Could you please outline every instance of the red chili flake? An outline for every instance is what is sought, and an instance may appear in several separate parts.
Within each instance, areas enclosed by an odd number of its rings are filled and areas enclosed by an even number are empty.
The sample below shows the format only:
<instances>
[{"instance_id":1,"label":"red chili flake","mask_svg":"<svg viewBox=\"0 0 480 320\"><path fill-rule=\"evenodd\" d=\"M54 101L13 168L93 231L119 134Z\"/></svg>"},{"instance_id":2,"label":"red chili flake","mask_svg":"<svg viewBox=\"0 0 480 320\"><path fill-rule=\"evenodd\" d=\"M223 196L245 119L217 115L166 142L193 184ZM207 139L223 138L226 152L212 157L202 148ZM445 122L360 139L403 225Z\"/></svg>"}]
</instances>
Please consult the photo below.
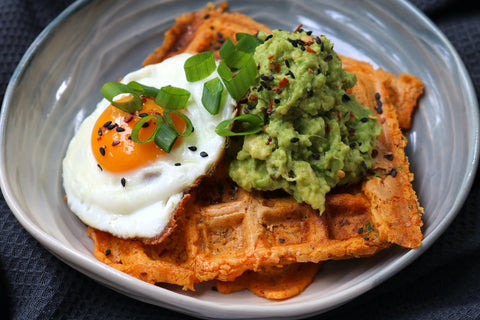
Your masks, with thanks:
<instances>
[{"instance_id":1,"label":"red chili flake","mask_svg":"<svg viewBox=\"0 0 480 320\"><path fill-rule=\"evenodd\" d=\"M247 97L242 97L239 101L239 103L243 104L247 103L248 99Z\"/></svg>"},{"instance_id":2,"label":"red chili flake","mask_svg":"<svg viewBox=\"0 0 480 320\"><path fill-rule=\"evenodd\" d=\"M268 56L269 61L270 60L274 58L274 55L272 54Z\"/></svg>"},{"instance_id":3,"label":"red chili flake","mask_svg":"<svg viewBox=\"0 0 480 320\"><path fill-rule=\"evenodd\" d=\"M254 95L250 95L248 99L250 101L257 101L258 99L258 97Z\"/></svg>"},{"instance_id":4,"label":"red chili flake","mask_svg":"<svg viewBox=\"0 0 480 320\"><path fill-rule=\"evenodd\" d=\"M340 111L338 110L336 110L337 120L340 121L341 119Z\"/></svg>"},{"instance_id":5,"label":"red chili flake","mask_svg":"<svg viewBox=\"0 0 480 320\"><path fill-rule=\"evenodd\" d=\"M274 61L270 61L269 66L270 71L274 72L274 71L278 73L280 71L280 67L281 67L279 63L275 63Z\"/></svg>"},{"instance_id":6,"label":"red chili flake","mask_svg":"<svg viewBox=\"0 0 480 320\"><path fill-rule=\"evenodd\" d=\"M270 135L267 139L266 145L269 145L271 143L272 139L272 138Z\"/></svg>"},{"instance_id":7,"label":"red chili flake","mask_svg":"<svg viewBox=\"0 0 480 320\"><path fill-rule=\"evenodd\" d=\"M114 141L112 141L112 146L116 146L120 144L120 141L116 140Z\"/></svg>"},{"instance_id":8,"label":"red chili flake","mask_svg":"<svg viewBox=\"0 0 480 320\"><path fill-rule=\"evenodd\" d=\"M283 90L279 87L278 86L274 86L273 88L272 86L272 91L276 92L277 94L281 94Z\"/></svg>"},{"instance_id":9,"label":"red chili flake","mask_svg":"<svg viewBox=\"0 0 480 320\"><path fill-rule=\"evenodd\" d=\"M355 117L353 112L351 110L350 112L350 116L353 120L354 118Z\"/></svg>"},{"instance_id":10,"label":"red chili flake","mask_svg":"<svg viewBox=\"0 0 480 320\"><path fill-rule=\"evenodd\" d=\"M124 122L127 123L128 123L133 119L133 115L131 114L127 114L124 118Z\"/></svg>"},{"instance_id":11,"label":"red chili flake","mask_svg":"<svg viewBox=\"0 0 480 320\"><path fill-rule=\"evenodd\" d=\"M290 81L288 79L284 77L279 83L279 87L282 88Z\"/></svg>"},{"instance_id":12,"label":"red chili flake","mask_svg":"<svg viewBox=\"0 0 480 320\"><path fill-rule=\"evenodd\" d=\"M295 33L299 31L301 28L302 30L303 24L299 24L301 25L298 25L294 32Z\"/></svg>"},{"instance_id":13,"label":"red chili flake","mask_svg":"<svg viewBox=\"0 0 480 320\"><path fill-rule=\"evenodd\" d=\"M313 72L314 71L310 68L308 68L308 71L311 75Z\"/></svg>"},{"instance_id":14,"label":"red chili flake","mask_svg":"<svg viewBox=\"0 0 480 320\"><path fill-rule=\"evenodd\" d=\"M307 46L306 49L307 52L315 54L318 53L309 46Z\"/></svg>"},{"instance_id":15,"label":"red chili flake","mask_svg":"<svg viewBox=\"0 0 480 320\"><path fill-rule=\"evenodd\" d=\"M326 125L325 129L328 134L330 132L330 128L329 124L326 124Z\"/></svg>"},{"instance_id":16,"label":"red chili flake","mask_svg":"<svg viewBox=\"0 0 480 320\"><path fill-rule=\"evenodd\" d=\"M269 99L269 101L268 106L266 111L268 115L269 114L270 115L272 113L273 109L273 99Z\"/></svg>"}]
</instances>

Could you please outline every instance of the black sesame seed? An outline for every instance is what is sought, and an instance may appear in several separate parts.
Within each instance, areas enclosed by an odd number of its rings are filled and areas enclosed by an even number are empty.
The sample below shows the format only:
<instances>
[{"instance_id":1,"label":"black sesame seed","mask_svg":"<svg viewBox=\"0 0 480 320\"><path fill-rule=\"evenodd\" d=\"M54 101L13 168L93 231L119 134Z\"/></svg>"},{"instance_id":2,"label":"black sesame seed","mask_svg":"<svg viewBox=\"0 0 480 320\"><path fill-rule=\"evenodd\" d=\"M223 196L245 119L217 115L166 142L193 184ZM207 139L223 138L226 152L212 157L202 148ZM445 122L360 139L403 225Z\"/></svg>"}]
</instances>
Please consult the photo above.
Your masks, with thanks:
<instances>
[{"instance_id":1,"label":"black sesame seed","mask_svg":"<svg viewBox=\"0 0 480 320\"><path fill-rule=\"evenodd\" d=\"M100 164L97 164L97 167L101 170L99 171L103 171L103 169Z\"/></svg>"},{"instance_id":2,"label":"black sesame seed","mask_svg":"<svg viewBox=\"0 0 480 320\"><path fill-rule=\"evenodd\" d=\"M369 239L370 241L369 237L365 236L364 235L363 239L368 241Z\"/></svg>"},{"instance_id":3,"label":"black sesame seed","mask_svg":"<svg viewBox=\"0 0 480 320\"><path fill-rule=\"evenodd\" d=\"M307 31L306 34L310 36L313 32L314 31Z\"/></svg>"},{"instance_id":4,"label":"black sesame seed","mask_svg":"<svg viewBox=\"0 0 480 320\"><path fill-rule=\"evenodd\" d=\"M144 128L148 127L150 125L148 124L150 123L146 122L141 126Z\"/></svg>"},{"instance_id":5,"label":"black sesame seed","mask_svg":"<svg viewBox=\"0 0 480 320\"><path fill-rule=\"evenodd\" d=\"M280 99L274 99L274 102L278 104L279 102L280 104Z\"/></svg>"},{"instance_id":6,"label":"black sesame seed","mask_svg":"<svg viewBox=\"0 0 480 320\"><path fill-rule=\"evenodd\" d=\"M290 64L288 60L285 60L285 65L288 67L286 68L290 68Z\"/></svg>"},{"instance_id":7,"label":"black sesame seed","mask_svg":"<svg viewBox=\"0 0 480 320\"><path fill-rule=\"evenodd\" d=\"M204 16L204 19L208 19L210 16L211 15L207 14Z\"/></svg>"},{"instance_id":8,"label":"black sesame seed","mask_svg":"<svg viewBox=\"0 0 480 320\"><path fill-rule=\"evenodd\" d=\"M101 136L103 135L103 132L100 128L98 131L98 135Z\"/></svg>"},{"instance_id":9,"label":"black sesame seed","mask_svg":"<svg viewBox=\"0 0 480 320\"><path fill-rule=\"evenodd\" d=\"M187 148L191 151L196 151L197 149L197 147L195 146L190 146Z\"/></svg>"},{"instance_id":10,"label":"black sesame seed","mask_svg":"<svg viewBox=\"0 0 480 320\"><path fill-rule=\"evenodd\" d=\"M279 242L281 243L284 243L285 241L285 239L281 238L279 238Z\"/></svg>"},{"instance_id":11,"label":"black sesame seed","mask_svg":"<svg viewBox=\"0 0 480 320\"><path fill-rule=\"evenodd\" d=\"M368 118L366 117L364 117L359 120L364 123L368 122Z\"/></svg>"},{"instance_id":12,"label":"black sesame seed","mask_svg":"<svg viewBox=\"0 0 480 320\"><path fill-rule=\"evenodd\" d=\"M122 178L121 181L122 186L125 187L126 185L126 179L124 178Z\"/></svg>"},{"instance_id":13,"label":"black sesame seed","mask_svg":"<svg viewBox=\"0 0 480 320\"><path fill-rule=\"evenodd\" d=\"M299 139L298 137L295 137L291 138L290 142L295 143L296 143L300 140Z\"/></svg>"},{"instance_id":14,"label":"black sesame seed","mask_svg":"<svg viewBox=\"0 0 480 320\"><path fill-rule=\"evenodd\" d=\"M269 81L273 80L273 76L270 76L262 74L260 77L261 79L265 81Z\"/></svg>"},{"instance_id":15,"label":"black sesame seed","mask_svg":"<svg viewBox=\"0 0 480 320\"><path fill-rule=\"evenodd\" d=\"M292 71L290 70L285 74L291 76L294 80L295 78L295 77Z\"/></svg>"},{"instance_id":16,"label":"black sesame seed","mask_svg":"<svg viewBox=\"0 0 480 320\"><path fill-rule=\"evenodd\" d=\"M373 175L375 175L375 171L372 169L370 168L366 170L368 174Z\"/></svg>"},{"instance_id":17,"label":"black sesame seed","mask_svg":"<svg viewBox=\"0 0 480 320\"><path fill-rule=\"evenodd\" d=\"M307 91L307 97L313 97L314 94L313 89L312 91L311 89Z\"/></svg>"},{"instance_id":18,"label":"black sesame seed","mask_svg":"<svg viewBox=\"0 0 480 320\"><path fill-rule=\"evenodd\" d=\"M324 59L325 62L327 62L333 59L333 56L331 55L327 55Z\"/></svg>"},{"instance_id":19,"label":"black sesame seed","mask_svg":"<svg viewBox=\"0 0 480 320\"><path fill-rule=\"evenodd\" d=\"M142 118L148 116L148 113L140 113L139 116L140 117Z\"/></svg>"},{"instance_id":20,"label":"black sesame seed","mask_svg":"<svg viewBox=\"0 0 480 320\"><path fill-rule=\"evenodd\" d=\"M321 40L319 36L318 35L315 39L315 40L317 44L321 44Z\"/></svg>"},{"instance_id":21,"label":"black sesame seed","mask_svg":"<svg viewBox=\"0 0 480 320\"><path fill-rule=\"evenodd\" d=\"M267 41L273 37L273 35L271 34L267 36L264 41Z\"/></svg>"},{"instance_id":22,"label":"black sesame seed","mask_svg":"<svg viewBox=\"0 0 480 320\"><path fill-rule=\"evenodd\" d=\"M106 128L110 130L114 129L117 125L113 123L109 125L106 127Z\"/></svg>"},{"instance_id":23,"label":"black sesame seed","mask_svg":"<svg viewBox=\"0 0 480 320\"><path fill-rule=\"evenodd\" d=\"M377 91L375 94L375 98L376 100L380 100L381 97L379 93Z\"/></svg>"},{"instance_id":24,"label":"black sesame seed","mask_svg":"<svg viewBox=\"0 0 480 320\"><path fill-rule=\"evenodd\" d=\"M364 161L362 161L361 164L364 170L365 169L366 170L368 168L366 162Z\"/></svg>"},{"instance_id":25,"label":"black sesame seed","mask_svg":"<svg viewBox=\"0 0 480 320\"><path fill-rule=\"evenodd\" d=\"M390 161L394 160L393 159L393 154L386 154L385 153L384 158Z\"/></svg>"},{"instance_id":26,"label":"black sesame seed","mask_svg":"<svg viewBox=\"0 0 480 320\"><path fill-rule=\"evenodd\" d=\"M105 256L107 256L111 254L111 250L110 249L106 249L108 250L105 250Z\"/></svg>"},{"instance_id":27,"label":"black sesame seed","mask_svg":"<svg viewBox=\"0 0 480 320\"><path fill-rule=\"evenodd\" d=\"M324 51L324 42L321 42L321 51Z\"/></svg>"},{"instance_id":28,"label":"black sesame seed","mask_svg":"<svg viewBox=\"0 0 480 320\"><path fill-rule=\"evenodd\" d=\"M298 47L298 45L297 41L296 41L292 39L287 39L293 46L294 47Z\"/></svg>"},{"instance_id":29,"label":"black sesame seed","mask_svg":"<svg viewBox=\"0 0 480 320\"><path fill-rule=\"evenodd\" d=\"M112 121L106 121L108 122L104 123L103 127L104 127L106 128L112 124Z\"/></svg>"},{"instance_id":30,"label":"black sesame seed","mask_svg":"<svg viewBox=\"0 0 480 320\"><path fill-rule=\"evenodd\" d=\"M345 103L349 101L350 101L351 98L346 94L345 93L342 97L342 101Z\"/></svg>"},{"instance_id":31,"label":"black sesame seed","mask_svg":"<svg viewBox=\"0 0 480 320\"><path fill-rule=\"evenodd\" d=\"M357 232L359 233L357 234L359 234L363 233L363 227L360 227Z\"/></svg>"},{"instance_id":32,"label":"black sesame seed","mask_svg":"<svg viewBox=\"0 0 480 320\"><path fill-rule=\"evenodd\" d=\"M99 150L102 156L105 156L105 152L106 154L105 149L104 147L100 147Z\"/></svg>"},{"instance_id":33,"label":"black sesame seed","mask_svg":"<svg viewBox=\"0 0 480 320\"><path fill-rule=\"evenodd\" d=\"M178 163L178 162L173 165L177 166L181 166L181 163Z\"/></svg>"},{"instance_id":34,"label":"black sesame seed","mask_svg":"<svg viewBox=\"0 0 480 320\"><path fill-rule=\"evenodd\" d=\"M126 130L122 127L117 127L116 130L118 132L123 132Z\"/></svg>"},{"instance_id":35,"label":"black sesame seed","mask_svg":"<svg viewBox=\"0 0 480 320\"><path fill-rule=\"evenodd\" d=\"M250 104L246 107L250 110L251 110L255 109L256 105L252 104Z\"/></svg>"},{"instance_id":36,"label":"black sesame seed","mask_svg":"<svg viewBox=\"0 0 480 320\"><path fill-rule=\"evenodd\" d=\"M201 157L208 157L208 153L207 153L204 151L203 150L200 154Z\"/></svg>"},{"instance_id":37,"label":"black sesame seed","mask_svg":"<svg viewBox=\"0 0 480 320\"><path fill-rule=\"evenodd\" d=\"M353 148L358 144L356 142L351 142L349 146L351 147L349 148Z\"/></svg>"},{"instance_id":38,"label":"black sesame seed","mask_svg":"<svg viewBox=\"0 0 480 320\"><path fill-rule=\"evenodd\" d=\"M300 47L302 51L305 51L306 50L304 45L301 45Z\"/></svg>"},{"instance_id":39,"label":"black sesame seed","mask_svg":"<svg viewBox=\"0 0 480 320\"><path fill-rule=\"evenodd\" d=\"M392 177L396 177L397 173L398 172L394 169L392 169L392 171L390 173Z\"/></svg>"}]
</instances>

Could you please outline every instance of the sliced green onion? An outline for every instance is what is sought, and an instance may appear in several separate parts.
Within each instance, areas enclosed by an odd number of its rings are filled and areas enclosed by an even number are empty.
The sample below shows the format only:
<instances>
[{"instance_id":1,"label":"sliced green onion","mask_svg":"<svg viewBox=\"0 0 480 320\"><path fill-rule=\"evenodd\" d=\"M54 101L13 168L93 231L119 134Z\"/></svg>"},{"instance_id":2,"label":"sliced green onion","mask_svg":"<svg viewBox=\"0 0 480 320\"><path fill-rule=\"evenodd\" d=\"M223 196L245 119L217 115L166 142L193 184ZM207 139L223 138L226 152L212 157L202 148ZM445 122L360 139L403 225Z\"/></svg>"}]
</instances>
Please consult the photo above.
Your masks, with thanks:
<instances>
[{"instance_id":1,"label":"sliced green onion","mask_svg":"<svg viewBox=\"0 0 480 320\"><path fill-rule=\"evenodd\" d=\"M166 121L170 126L176 132L178 136L185 137L190 136L193 131L193 126L191 121L187 116L180 112L173 110L166 110L163 114ZM184 121L186 126L184 132L180 133L173 122L173 121L170 114L172 112L179 116Z\"/></svg>"},{"instance_id":2,"label":"sliced green onion","mask_svg":"<svg viewBox=\"0 0 480 320\"><path fill-rule=\"evenodd\" d=\"M263 41L258 38L255 36L245 33L237 33L236 36L237 43L236 45L236 49L240 51L253 54L254 53L257 46L263 44Z\"/></svg>"},{"instance_id":3,"label":"sliced green onion","mask_svg":"<svg viewBox=\"0 0 480 320\"><path fill-rule=\"evenodd\" d=\"M255 80L257 76L257 69L256 64L251 54L249 58L243 67L235 74L229 69L225 62L221 61L217 70L225 85L228 91L233 98L238 101L243 97Z\"/></svg>"},{"instance_id":4,"label":"sliced green onion","mask_svg":"<svg viewBox=\"0 0 480 320\"><path fill-rule=\"evenodd\" d=\"M136 123L132 129L131 136L132 141L136 143L145 143L153 141L159 126L159 123L164 122L163 118L161 116L157 115L149 115L142 118ZM144 127L142 126L151 119L156 119L157 121L157 125L155 131L153 132L151 136L144 140L140 140L139 137L140 130Z\"/></svg>"},{"instance_id":5,"label":"sliced green onion","mask_svg":"<svg viewBox=\"0 0 480 320\"><path fill-rule=\"evenodd\" d=\"M162 116L158 115L149 115L144 117L139 121L135 125L132 129L131 136L132 141L136 143L145 143L153 141L161 148L166 152L169 153L178 136L176 130L172 129L169 124L166 123ZM156 127L154 131L151 136L144 140L140 140L139 137L140 130L142 129L144 124L151 119L157 119Z\"/></svg>"},{"instance_id":6,"label":"sliced green onion","mask_svg":"<svg viewBox=\"0 0 480 320\"><path fill-rule=\"evenodd\" d=\"M160 89L156 97L155 102L160 106L166 109L175 110L179 110L185 108L186 105L190 96L190 91L181 88L170 86L165 86Z\"/></svg>"},{"instance_id":7,"label":"sliced green onion","mask_svg":"<svg viewBox=\"0 0 480 320\"><path fill-rule=\"evenodd\" d=\"M250 114L244 114L231 119L225 120L219 123L216 128L215 131L218 135L223 136L234 136L249 135L257 133L261 131L264 126L262 118L256 115ZM235 132L230 129L234 121L240 122L242 125L242 131Z\"/></svg>"},{"instance_id":8,"label":"sliced green onion","mask_svg":"<svg viewBox=\"0 0 480 320\"><path fill-rule=\"evenodd\" d=\"M139 83L135 81L132 81L127 84L127 85L138 93L138 94L150 97L154 97L154 98L158 95L159 89L154 87L144 85Z\"/></svg>"},{"instance_id":9,"label":"sliced green onion","mask_svg":"<svg viewBox=\"0 0 480 320\"><path fill-rule=\"evenodd\" d=\"M202 103L205 108L210 114L214 115L218 114L220 107L222 98L222 94L224 90L224 86L219 78L215 78L210 80L204 84L202 98Z\"/></svg>"},{"instance_id":10,"label":"sliced green onion","mask_svg":"<svg viewBox=\"0 0 480 320\"><path fill-rule=\"evenodd\" d=\"M166 123L162 120L160 124L157 127L157 128L154 140L156 144L166 152L169 153L175 142L178 136L176 131L173 129Z\"/></svg>"},{"instance_id":11,"label":"sliced green onion","mask_svg":"<svg viewBox=\"0 0 480 320\"><path fill-rule=\"evenodd\" d=\"M142 109L143 105L142 99L138 95L133 89L126 85L118 82L107 82L102 86L101 91L102 95L113 105L118 108L126 112L133 113ZM130 99L123 101L115 101L115 98L122 94L127 94Z\"/></svg>"},{"instance_id":12,"label":"sliced green onion","mask_svg":"<svg viewBox=\"0 0 480 320\"><path fill-rule=\"evenodd\" d=\"M242 68L250 57L250 54L242 51L238 51L232 40L229 38L227 38L220 49L219 52L221 59L231 68L238 69Z\"/></svg>"},{"instance_id":13,"label":"sliced green onion","mask_svg":"<svg viewBox=\"0 0 480 320\"><path fill-rule=\"evenodd\" d=\"M206 51L195 55L187 59L184 65L185 74L188 81L193 82L201 80L207 77L216 69L216 65L214 56L212 51Z\"/></svg>"}]
</instances>

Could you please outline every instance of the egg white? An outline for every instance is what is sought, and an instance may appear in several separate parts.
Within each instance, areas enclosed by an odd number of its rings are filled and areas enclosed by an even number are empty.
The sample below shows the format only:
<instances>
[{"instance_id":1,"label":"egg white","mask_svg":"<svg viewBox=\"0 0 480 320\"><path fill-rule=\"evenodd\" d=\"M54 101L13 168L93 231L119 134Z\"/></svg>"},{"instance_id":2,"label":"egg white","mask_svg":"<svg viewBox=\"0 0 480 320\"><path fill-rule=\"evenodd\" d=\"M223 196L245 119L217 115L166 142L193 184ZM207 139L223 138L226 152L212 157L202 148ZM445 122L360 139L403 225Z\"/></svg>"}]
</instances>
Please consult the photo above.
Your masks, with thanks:
<instances>
[{"instance_id":1,"label":"egg white","mask_svg":"<svg viewBox=\"0 0 480 320\"><path fill-rule=\"evenodd\" d=\"M85 224L110 233L122 238L151 238L160 234L169 222L186 189L196 182L197 178L205 174L222 156L225 144L225 138L215 134L215 128L220 121L234 117L235 101L228 95L218 114L213 116L203 107L201 100L204 82L219 76L216 71L206 79L191 83L186 80L183 65L191 54L181 54L154 65L150 65L126 75L121 82L137 81L145 85L159 88L170 85L186 89L191 93L185 113L192 122L195 129L191 136L182 139L171 152L145 167L121 173L114 173L99 169L91 147L91 136L96 120L110 104L105 98L99 102L94 112L84 120L70 143L63 161L63 183L69 207ZM190 146L198 147L196 151L189 150ZM206 152L208 156L202 157L200 152ZM124 187L121 182L122 177L126 182Z\"/></svg>"}]
</instances>

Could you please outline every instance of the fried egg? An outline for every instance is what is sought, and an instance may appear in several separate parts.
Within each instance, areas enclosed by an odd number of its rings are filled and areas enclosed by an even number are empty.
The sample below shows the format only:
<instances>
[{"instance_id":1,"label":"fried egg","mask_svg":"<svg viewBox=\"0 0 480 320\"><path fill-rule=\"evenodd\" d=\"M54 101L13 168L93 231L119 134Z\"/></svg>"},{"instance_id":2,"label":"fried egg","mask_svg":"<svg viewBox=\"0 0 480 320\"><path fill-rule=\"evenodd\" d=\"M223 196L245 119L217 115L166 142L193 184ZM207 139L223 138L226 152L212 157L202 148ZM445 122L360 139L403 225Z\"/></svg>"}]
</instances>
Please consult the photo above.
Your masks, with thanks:
<instances>
[{"instance_id":1,"label":"fried egg","mask_svg":"<svg viewBox=\"0 0 480 320\"><path fill-rule=\"evenodd\" d=\"M188 137L178 137L170 153L166 153L153 142L143 143L135 143L129 138L132 127L140 117L150 113L159 113L163 111L152 99L144 98L144 105L142 110L131 115L114 107L105 99L99 102L94 112L83 121L69 144L63 163L63 183L67 201L70 208L85 224L123 238L152 238L161 234L171 219L186 190L195 183L198 178L206 174L222 156L225 145L225 138L215 134L215 127L223 120L233 118L235 111L235 102L228 94L217 115L211 115L201 103L204 82L219 76L216 71L204 80L191 83L187 81L183 67L185 61L192 55L184 53L168 59L158 64L148 66L127 75L122 79L122 83L136 81L144 85L159 88L170 85L188 90L191 94L186 107L182 112L191 120L195 131ZM148 128L144 128L141 133L149 136Z\"/></svg>"}]
</instances>

